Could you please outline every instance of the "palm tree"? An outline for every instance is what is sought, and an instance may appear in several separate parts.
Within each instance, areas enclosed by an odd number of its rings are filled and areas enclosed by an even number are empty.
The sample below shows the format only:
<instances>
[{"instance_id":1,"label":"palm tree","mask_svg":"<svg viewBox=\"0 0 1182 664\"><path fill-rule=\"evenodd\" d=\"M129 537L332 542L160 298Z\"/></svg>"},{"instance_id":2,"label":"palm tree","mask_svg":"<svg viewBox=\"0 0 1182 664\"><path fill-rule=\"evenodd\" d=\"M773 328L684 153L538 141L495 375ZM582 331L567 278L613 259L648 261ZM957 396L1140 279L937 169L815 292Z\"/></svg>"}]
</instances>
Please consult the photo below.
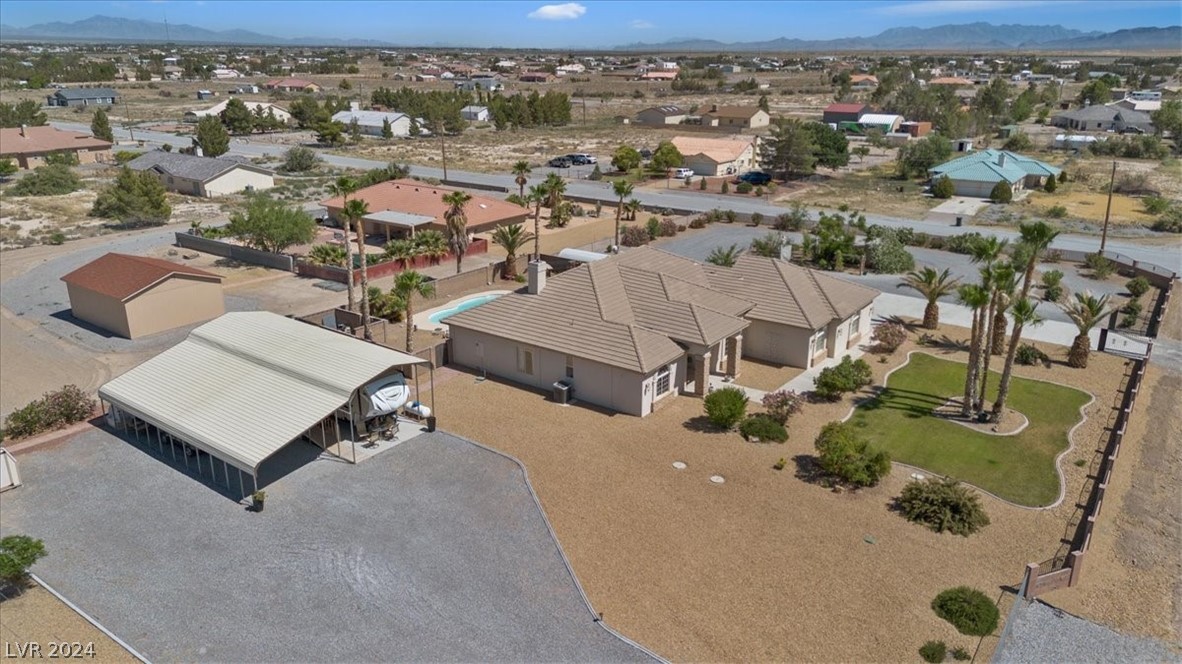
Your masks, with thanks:
<instances>
[{"instance_id":1,"label":"palm tree","mask_svg":"<svg viewBox=\"0 0 1182 664\"><path fill-rule=\"evenodd\" d=\"M1097 297L1088 291L1082 293L1074 293L1075 301L1060 306L1071 320L1077 326L1079 334L1075 338L1068 354L1068 365L1075 368L1086 368L1088 363L1091 348L1090 331L1106 317L1110 315L1112 310L1107 307L1111 295Z\"/></svg>"},{"instance_id":2,"label":"palm tree","mask_svg":"<svg viewBox=\"0 0 1182 664\"><path fill-rule=\"evenodd\" d=\"M533 261L540 261L540 211L543 204L549 197L546 182L542 183L531 187L529 196L527 200L535 206L534 215L534 230L533 234L534 244L534 250Z\"/></svg>"},{"instance_id":3,"label":"palm tree","mask_svg":"<svg viewBox=\"0 0 1182 664\"><path fill-rule=\"evenodd\" d=\"M354 288L352 248L348 237L350 230L349 223L344 222L346 259L345 263L347 276L347 309L352 312L356 307ZM339 196L343 198L342 211L348 203L348 196L359 189L359 183L354 179L347 176L342 176L329 186L329 191L334 197Z\"/></svg>"},{"instance_id":4,"label":"palm tree","mask_svg":"<svg viewBox=\"0 0 1182 664\"><path fill-rule=\"evenodd\" d=\"M624 204L624 209L627 214L627 220L635 222L637 214L643 207L642 203L638 198L633 198Z\"/></svg>"},{"instance_id":5,"label":"palm tree","mask_svg":"<svg viewBox=\"0 0 1182 664\"><path fill-rule=\"evenodd\" d=\"M1033 278L1035 267L1041 256L1049 247L1060 232L1044 222L1040 221L1029 223L1022 223L1019 227L1020 234L1019 249L1026 257L1026 263L1024 267L1022 285L1018 299L1026 299L1033 284ZM1014 322L1015 328L1010 340L1006 353L1005 365L1012 365L1021 339L1021 325L1016 318ZM1009 387L1008 382L1010 377L1003 377L1002 382L999 386L999 392L1008 393ZM1086 357L1083 362L1086 366Z\"/></svg>"},{"instance_id":6,"label":"palm tree","mask_svg":"<svg viewBox=\"0 0 1182 664\"><path fill-rule=\"evenodd\" d=\"M953 279L948 267L938 274L933 267L924 267L921 271L911 271L904 277L904 281L896 286L910 288L921 294L927 301L925 308L922 326L926 329L936 330L939 325L939 310L938 299L954 291L959 284L959 279Z\"/></svg>"},{"instance_id":7,"label":"palm tree","mask_svg":"<svg viewBox=\"0 0 1182 664\"><path fill-rule=\"evenodd\" d=\"M525 230L521 223L496 227L491 237L493 243L504 248L507 254L504 266L503 279L514 279L517 274L516 256L521 247L533 237L533 233Z\"/></svg>"},{"instance_id":8,"label":"palm tree","mask_svg":"<svg viewBox=\"0 0 1182 664\"><path fill-rule=\"evenodd\" d=\"M544 183L548 196L546 206L552 210L556 208L562 203L566 188L566 182L562 177L555 173L551 173L545 178Z\"/></svg>"},{"instance_id":9,"label":"palm tree","mask_svg":"<svg viewBox=\"0 0 1182 664\"><path fill-rule=\"evenodd\" d=\"M961 303L972 309L972 320L968 364L962 406L962 416L970 417L974 410L974 400L976 393L978 370L978 356L985 326L985 318L983 314L987 309L990 298L990 293L984 286L973 284L959 285L958 296Z\"/></svg>"},{"instance_id":10,"label":"palm tree","mask_svg":"<svg viewBox=\"0 0 1182 664\"><path fill-rule=\"evenodd\" d=\"M988 332L983 336L981 352L979 358L982 364L978 403L985 403L991 357L995 352L1000 355L1004 350L1004 338L1007 323L1005 313L1011 302L1011 298L1015 285L1015 274L1010 263L998 263L982 269L983 273L988 272L988 281L991 292L989 308ZM996 340L999 333L1001 337L1000 345Z\"/></svg>"},{"instance_id":11,"label":"palm tree","mask_svg":"<svg viewBox=\"0 0 1182 664\"><path fill-rule=\"evenodd\" d=\"M1038 305L1027 298L1020 298L1014 302L1011 308L1011 315L1014 320L1013 338L1020 339L1022 330L1027 326L1034 327L1041 324L1043 320L1036 312ZM1013 365L1012 358L1008 357L1003 369L997 397L992 408L992 415L995 422L999 419L1003 411L1008 394ZM984 397L984 381L982 381L982 404Z\"/></svg>"},{"instance_id":12,"label":"palm tree","mask_svg":"<svg viewBox=\"0 0 1182 664\"><path fill-rule=\"evenodd\" d=\"M528 181L528 176L532 171L528 162L524 160L519 160L512 166L512 173L516 176L515 181L519 188L519 198L525 199L524 189Z\"/></svg>"},{"instance_id":13,"label":"palm tree","mask_svg":"<svg viewBox=\"0 0 1182 664\"><path fill-rule=\"evenodd\" d=\"M337 266L344 266L346 259L346 252L344 247L334 244L319 244L312 247L307 256L308 260L316 265Z\"/></svg>"},{"instance_id":14,"label":"palm tree","mask_svg":"<svg viewBox=\"0 0 1182 664\"><path fill-rule=\"evenodd\" d=\"M388 243L385 248L385 257L391 260L398 261L404 269L409 265L410 261L420 254L419 248L414 241L406 239L398 239Z\"/></svg>"},{"instance_id":15,"label":"palm tree","mask_svg":"<svg viewBox=\"0 0 1182 664\"><path fill-rule=\"evenodd\" d=\"M369 323L369 311L370 307L368 287L368 275L364 224L363 217L369 213L368 204L365 200L354 199L345 203L341 214L350 225L355 225L360 267L361 314L363 323L364 338L368 340L372 339Z\"/></svg>"},{"instance_id":16,"label":"palm tree","mask_svg":"<svg viewBox=\"0 0 1182 664\"><path fill-rule=\"evenodd\" d=\"M455 191L442 196L444 202L449 206L444 215L447 231L449 247L455 255L456 261L456 274L461 273L462 258L468 247L467 220L464 208L471 199L471 195L462 191Z\"/></svg>"},{"instance_id":17,"label":"palm tree","mask_svg":"<svg viewBox=\"0 0 1182 664\"><path fill-rule=\"evenodd\" d=\"M709 253L706 259L707 263L724 267L733 267L742 251L737 244L733 244L729 247L725 248L721 247L717 247Z\"/></svg>"},{"instance_id":18,"label":"palm tree","mask_svg":"<svg viewBox=\"0 0 1182 664\"><path fill-rule=\"evenodd\" d=\"M414 242L418 255L422 255L432 259L433 264L437 264L439 259L447 255L449 252L446 238L442 232L431 229L417 232Z\"/></svg>"},{"instance_id":19,"label":"palm tree","mask_svg":"<svg viewBox=\"0 0 1182 664\"><path fill-rule=\"evenodd\" d=\"M995 334L995 326L997 322L996 312L1000 295L994 283L994 266L1002 255L1009 241L992 236L981 238L970 247L970 258L973 263L983 263L982 275L989 278L987 286L990 290L991 296L987 321L988 327L985 338L991 341L984 348L984 353L981 359L988 365L988 359L992 351L992 340ZM1003 327L1002 335L1004 336L1004 328L1005 320L1003 315L1001 322Z\"/></svg>"},{"instance_id":20,"label":"palm tree","mask_svg":"<svg viewBox=\"0 0 1182 664\"><path fill-rule=\"evenodd\" d=\"M378 287L372 286L368 288L368 293L371 304L372 312L373 317L381 318L390 322L399 322L403 308L403 304L401 298L394 291L384 292Z\"/></svg>"},{"instance_id":21,"label":"palm tree","mask_svg":"<svg viewBox=\"0 0 1182 664\"><path fill-rule=\"evenodd\" d=\"M432 282L422 274L414 270L400 272L395 279L391 294L397 298L396 303L400 304L406 328L406 353L413 353L413 334L415 326L413 321L415 296L426 298L433 296L435 292L435 288Z\"/></svg>"},{"instance_id":22,"label":"palm tree","mask_svg":"<svg viewBox=\"0 0 1182 664\"><path fill-rule=\"evenodd\" d=\"M613 182L613 191L619 199L616 214L614 239L613 246L615 252L619 253L620 233L620 226L621 218L624 206L624 199L632 195L634 189L633 185L625 179L620 179Z\"/></svg>"}]
</instances>

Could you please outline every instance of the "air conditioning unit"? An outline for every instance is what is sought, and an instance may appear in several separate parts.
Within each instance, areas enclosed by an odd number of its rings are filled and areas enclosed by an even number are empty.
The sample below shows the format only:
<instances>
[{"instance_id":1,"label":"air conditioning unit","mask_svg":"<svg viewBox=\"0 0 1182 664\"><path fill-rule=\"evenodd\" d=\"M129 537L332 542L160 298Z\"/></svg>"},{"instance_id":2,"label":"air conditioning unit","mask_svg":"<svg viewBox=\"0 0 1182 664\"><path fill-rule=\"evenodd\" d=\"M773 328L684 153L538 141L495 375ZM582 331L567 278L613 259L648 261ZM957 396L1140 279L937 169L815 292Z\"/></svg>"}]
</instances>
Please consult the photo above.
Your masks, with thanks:
<instances>
[{"instance_id":1,"label":"air conditioning unit","mask_svg":"<svg viewBox=\"0 0 1182 664\"><path fill-rule=\"evenodd\" d=\"M573 385L563 381L558 381L553 384L553 392L552 397L554 402L565 405L569 403L573 397Z\"/></svg>"}]
</instances>

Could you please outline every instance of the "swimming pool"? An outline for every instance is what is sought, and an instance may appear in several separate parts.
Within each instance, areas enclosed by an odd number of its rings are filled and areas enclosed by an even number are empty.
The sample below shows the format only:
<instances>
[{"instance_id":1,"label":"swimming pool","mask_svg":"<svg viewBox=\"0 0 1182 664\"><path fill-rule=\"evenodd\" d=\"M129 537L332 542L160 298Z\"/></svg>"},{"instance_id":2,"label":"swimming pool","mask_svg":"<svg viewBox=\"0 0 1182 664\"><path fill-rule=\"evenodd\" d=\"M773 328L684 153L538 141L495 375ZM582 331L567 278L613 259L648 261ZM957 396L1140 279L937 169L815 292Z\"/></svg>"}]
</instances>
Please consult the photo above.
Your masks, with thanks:
<instances>
[{"instance_id":1,"label":"swimming pool","mask_svg":"<svg viewBox=\"0 0 1182 664\"><path fill-rule=\"evenodd\" d=\"M431 323L438 324L442 322L447 318L453 315L481 305L501 297L504 293L494 293L473 298L464 301L455 306L432 313L428 318Z\"/></svg>"}]
</instances>

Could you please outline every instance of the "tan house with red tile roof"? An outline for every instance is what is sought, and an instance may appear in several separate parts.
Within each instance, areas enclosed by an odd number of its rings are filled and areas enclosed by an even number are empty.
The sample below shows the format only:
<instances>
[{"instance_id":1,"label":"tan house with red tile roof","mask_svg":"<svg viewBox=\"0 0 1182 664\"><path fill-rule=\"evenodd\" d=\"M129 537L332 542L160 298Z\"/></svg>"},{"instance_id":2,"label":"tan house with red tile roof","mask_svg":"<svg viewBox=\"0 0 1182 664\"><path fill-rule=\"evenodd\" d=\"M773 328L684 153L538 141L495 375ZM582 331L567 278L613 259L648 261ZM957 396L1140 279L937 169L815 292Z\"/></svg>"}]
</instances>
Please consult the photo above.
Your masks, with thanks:
<instances>
[{"instance_id":1,"label":"tan house with red tile roof","mask_svg":"<svg viewBox=\"0 0 1182 664\"><path fill-rule=\"evenodd\" d=\"M283 91L288 92L301 92L305 91L312 92L319 92L322 88L317 84L306 80L295 78L284 78L282 79L273 79L268 81L263 85L266 89Z\"/></svg>"},{"instance_id":2,"label":"tan house with red tile roof","mask_svg":"<svg viewBox=\"0 0 1182 664\"><path fill-rule=\"evenodd\" d=\"M112 143L78 132L60 130L50 126L40 126L32 127L0 128L0 159L12 159L21 169L32 169L45 164L45 158L51 154L74 154L80 164L112 161Z\"/></svg>"},{"instance_id":3,"label":"tan house with red tile roof","mask_svg":"<svg viewBox=\"0 0 1182 664\"><path fill-rule=\"evenodd\" d=\"M210 320L223 314L225 310L220 275L164 260L116 253L106 254L60 278L67 284L72 316L125 338L133 339Z\"/></svg>"}]
</instances>

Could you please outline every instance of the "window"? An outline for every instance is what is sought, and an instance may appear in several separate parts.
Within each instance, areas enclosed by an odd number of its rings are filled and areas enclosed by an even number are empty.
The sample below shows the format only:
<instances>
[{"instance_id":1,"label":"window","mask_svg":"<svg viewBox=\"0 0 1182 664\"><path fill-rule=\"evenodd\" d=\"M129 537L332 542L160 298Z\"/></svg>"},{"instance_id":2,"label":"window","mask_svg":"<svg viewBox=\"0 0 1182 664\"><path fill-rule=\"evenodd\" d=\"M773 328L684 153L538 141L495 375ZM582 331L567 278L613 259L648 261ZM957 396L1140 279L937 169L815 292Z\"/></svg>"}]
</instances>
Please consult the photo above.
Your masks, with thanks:
<instances>
[{"instance_id":1,"label":"window","mask_svg":"<svg viewBox=\"0 0 1182 664\"><path fill-rule=\"evenodd\" d=\"M667 366L658 370L656 374L655 391L655 395L659 396L669 392L671 384L671 373L670 368Z\"/></svg>"},{"instance_id":2,"label":"window","mask_svg":"<svg viewBox=\"0 0 1182 664\"><path fill-rule=\"evenodd\" d=\"M573 356L567 354L566 359L565 377L569 379L574 379L574 360Z\"/></svg>"},{"instance_id":3,"label":"window","mask_svg":"<svg viewBox=\"0 0 1182 664\"><path fill-rule=\"evenodd\" d=\"M857 314L852 320L850 327L850 335L852 336L858 334L860 331L860 314Z\"/></svg>"},{"instance_id":4,"label":"window","mask_svg":"<svg viewBox=\"0 0 1182 664\"><path fill-rule=\"evenodd\" d=\"M814 345L814 354L816 354L826 350L827 346L827 337L825 329L822 329L817 332L818 335L815 340Z\"/></svg>"},{"instance_id":5,"label":"window","mask_svg":"<svg viewBox=\"0 0 1182 664\"><path fill-rule=\"evenodd\" d=\"M533 355L531 350L520 348L517 349L517 368L519 372L529 375L533 375Z\"/></svg>"}]
</instances>

